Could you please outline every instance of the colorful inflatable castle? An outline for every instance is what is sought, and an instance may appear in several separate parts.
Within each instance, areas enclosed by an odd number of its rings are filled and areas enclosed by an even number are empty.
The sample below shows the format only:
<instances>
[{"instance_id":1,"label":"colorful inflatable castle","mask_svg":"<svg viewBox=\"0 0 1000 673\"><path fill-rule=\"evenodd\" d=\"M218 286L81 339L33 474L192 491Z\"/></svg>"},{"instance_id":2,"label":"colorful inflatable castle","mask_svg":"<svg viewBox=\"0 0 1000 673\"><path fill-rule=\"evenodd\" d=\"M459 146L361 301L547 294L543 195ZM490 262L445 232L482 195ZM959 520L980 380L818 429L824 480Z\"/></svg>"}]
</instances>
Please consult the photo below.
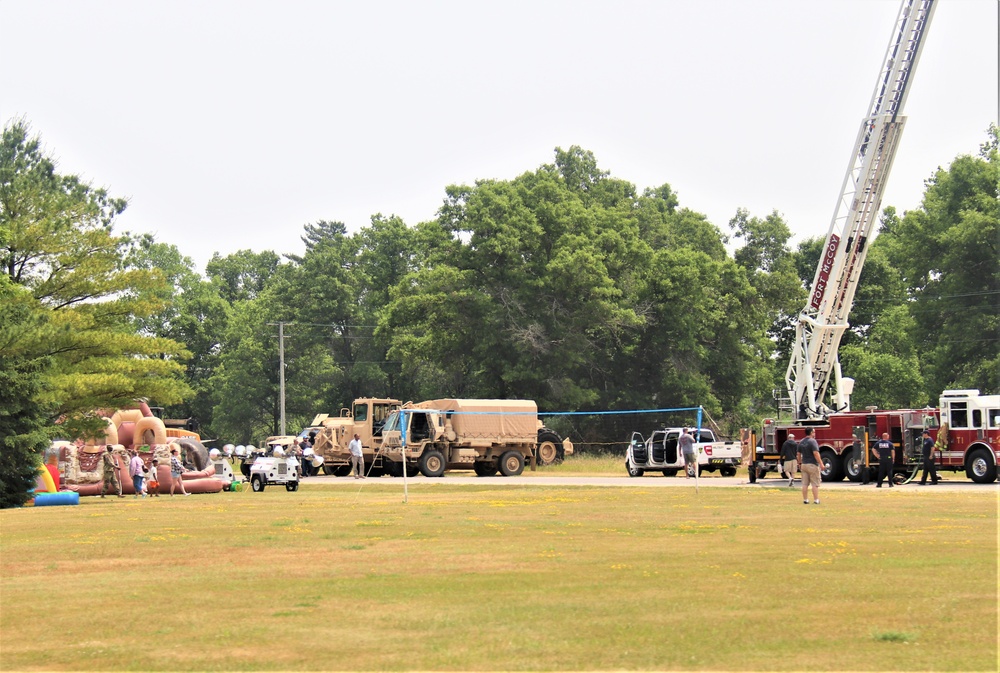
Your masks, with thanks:
<instances>
[{"instance_id":1,"label":"colorful inflatable castle","mask_svg":"<svg viewBox=\"0 0 1000 673\"><path fill-rule=\"evenodd\" d=\"M62 488L82 495L100 495L103 484L102 456L108 446L112 446L112 455L118 467L123 494L136 494L132 482L128 475L129 451L135 449L148 469L153 459L158 460L157 472L148 474L149 481L157 480L159 494L169 494L171 485L170 466L171 448L178 448L181 459L188 471L182 475L185 490L190 493L215 493L229 487L228 480L220 479L198 434L190 431L166 427L161 419L154 416L145 402L139 402L136 408L118 410L109 417L104 416L105 428L102 436L77 439L73 442L65 441L54 442L50 450L58 454L58 471L61 475Z\"/></svg>"}]
</instances>

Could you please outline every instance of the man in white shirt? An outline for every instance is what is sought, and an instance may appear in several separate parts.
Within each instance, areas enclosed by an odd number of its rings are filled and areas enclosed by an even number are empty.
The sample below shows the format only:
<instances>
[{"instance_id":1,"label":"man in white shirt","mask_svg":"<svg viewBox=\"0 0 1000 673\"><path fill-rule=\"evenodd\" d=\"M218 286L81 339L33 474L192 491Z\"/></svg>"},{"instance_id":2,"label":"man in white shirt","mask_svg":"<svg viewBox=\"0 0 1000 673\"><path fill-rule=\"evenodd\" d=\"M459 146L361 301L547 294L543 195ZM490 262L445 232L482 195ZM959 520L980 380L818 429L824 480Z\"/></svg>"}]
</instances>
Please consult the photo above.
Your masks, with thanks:
<instances>
[{"instance_id":1,"label":"man in white shirt","mask_svg":"<svg viewBox=\"0 0 1000 673\"><path fill-rule=\"evenodd\" d=\"M351 455L351 463L355 479L364 479L364 463L362 449L362 445L359 434L355 434L348 447Z\"/></svg>"}]
</instances>

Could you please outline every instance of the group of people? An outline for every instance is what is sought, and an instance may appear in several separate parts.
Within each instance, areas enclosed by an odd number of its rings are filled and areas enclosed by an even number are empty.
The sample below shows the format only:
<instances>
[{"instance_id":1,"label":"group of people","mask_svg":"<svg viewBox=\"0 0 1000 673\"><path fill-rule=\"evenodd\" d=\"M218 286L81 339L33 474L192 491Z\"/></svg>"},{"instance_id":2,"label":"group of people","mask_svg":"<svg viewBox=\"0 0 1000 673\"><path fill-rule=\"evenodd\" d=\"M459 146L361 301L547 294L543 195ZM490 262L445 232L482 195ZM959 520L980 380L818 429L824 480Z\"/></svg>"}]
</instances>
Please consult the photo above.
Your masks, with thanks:
<instances>
[{"instance_id":1,"label":"group of people","mask_svg":"<svg viewBox=\"0 0 1000 673\"><path fill-rule=\"evenodd\" d=\"M815 437L813 428L805 428L805 437L796 443L794 433L790 432L781 449L782 469L789 479L788 486L792 486L796 471L801 472L803 503L808 504L808 489L812 488L814 504L820 504L818 492L823 462ZM888 433L883 433L871 450L879 465L876 487L881 489L883 480L887 481L889 488L893 488L893 470L896 447L890 439ZM933 454L935 444L928 429L922 432L923 473L920 484L925 486L930 475L932 484L937 484L939 480L936 470Z\"/></svg>"},{"instance_id":2,"label":"group of people","mask_svg":"<svg viewBox=\"0 0 1000 673\"><path fill-rule=\"evenodd\" d=\"M301 438L295 438L288 450L288 455L293 456L298 459L301 474L303 477L314 476L318 474L319 468L312 465L313 448L316 432L311 432L307 437Z\"/></svg>"},{"instance_id":3,"label":"group of people","mask_svg":"<svg viewBox=\"0 0 1000 673\"><path fill-rule=\"evenodd\" d=\"M148 469L136 450L127 450L129 457L128 472L131 477L136 498L146 497L147 493L152 497L159 497L158 471L159 461L153 458ZM100 498L105 498L109 489L113 489L119 498L124 497L119 473L121 469L113 454L113 446L107 445L102 456L103 482ZM181 494L187 496L191 494L185 490L182 476L186 469L181 462L178 449L171 447L170 470L171 476L170 495L172 496L178 487Z\"/></svg>"}]
</instances>

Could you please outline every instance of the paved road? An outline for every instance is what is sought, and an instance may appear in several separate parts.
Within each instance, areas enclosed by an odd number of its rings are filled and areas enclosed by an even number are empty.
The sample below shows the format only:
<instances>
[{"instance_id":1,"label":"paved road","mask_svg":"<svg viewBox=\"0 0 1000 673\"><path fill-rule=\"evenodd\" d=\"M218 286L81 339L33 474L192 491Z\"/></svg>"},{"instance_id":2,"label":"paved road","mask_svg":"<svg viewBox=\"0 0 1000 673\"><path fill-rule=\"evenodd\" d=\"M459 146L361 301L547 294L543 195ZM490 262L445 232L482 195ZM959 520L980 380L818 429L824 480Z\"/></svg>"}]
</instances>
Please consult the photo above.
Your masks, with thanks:
<instances>
[{"instance_id":1,"label":"paved road","mask_svg":"<svg viewBox=\"0 0 1000 673\"><path fill-rule=\"evenodd\" d=\"M510 485L571 487L575 486L665 488L694 488L695 480L681 477L646 476L638 478L624 476L550 476L526 474L518 477L478 477L465 472L448 472L444 477L432 479L419 476L409 478L409 483L416 486L457 485ZM938 491L987 492L1000 493L1000 484L978 484L957 475L950 475L934 486L919 486L916 482L896 487L901 492L933 492ZM751 485L745 476L729 477L710 476L698 479L698 488L748 487L753 488L774 488L787 489L787 480L776 478L766 478ZM350 477L317 476L304 479L302 483L335 486L357 486L360 482ZM821 489L874 489L873 483L866 486L845 480L841 482L823 482ZM402 485L402 479L382 477L366 479L363 485ZM801 482L796 479L794 489L801 489Z\"/></svg>"}]
</instances>

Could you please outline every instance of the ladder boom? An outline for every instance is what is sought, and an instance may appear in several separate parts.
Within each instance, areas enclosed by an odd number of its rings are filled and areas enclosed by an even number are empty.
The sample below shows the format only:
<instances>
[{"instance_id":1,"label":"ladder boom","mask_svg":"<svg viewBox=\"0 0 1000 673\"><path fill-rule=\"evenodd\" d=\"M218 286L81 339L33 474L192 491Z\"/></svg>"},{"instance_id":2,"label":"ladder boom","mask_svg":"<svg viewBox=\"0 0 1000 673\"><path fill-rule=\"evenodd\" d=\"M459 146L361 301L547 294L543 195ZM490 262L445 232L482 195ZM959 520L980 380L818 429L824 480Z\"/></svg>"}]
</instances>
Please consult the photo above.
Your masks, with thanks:
<instances>
[{"instance_id":1,"label":"ladder boom","mask_svg":"<svg viewBox=\"0 0 1000 673\"><path fill-rule=\"evenodd\" d=\"M849 328L848 319L874 227L877 220L884 190L905 121L901 114L913 75L936 4L936 0L903 0L866 117L862 120L850 162L825 241L806 305L798 319L790 364L786 373L787 388L796 418L822 417L832 409L825 403L831 380L835 379L832 411L848 409L853 380L840 377L838 350L843 334Z\"/></svg>"}]
</instances>

